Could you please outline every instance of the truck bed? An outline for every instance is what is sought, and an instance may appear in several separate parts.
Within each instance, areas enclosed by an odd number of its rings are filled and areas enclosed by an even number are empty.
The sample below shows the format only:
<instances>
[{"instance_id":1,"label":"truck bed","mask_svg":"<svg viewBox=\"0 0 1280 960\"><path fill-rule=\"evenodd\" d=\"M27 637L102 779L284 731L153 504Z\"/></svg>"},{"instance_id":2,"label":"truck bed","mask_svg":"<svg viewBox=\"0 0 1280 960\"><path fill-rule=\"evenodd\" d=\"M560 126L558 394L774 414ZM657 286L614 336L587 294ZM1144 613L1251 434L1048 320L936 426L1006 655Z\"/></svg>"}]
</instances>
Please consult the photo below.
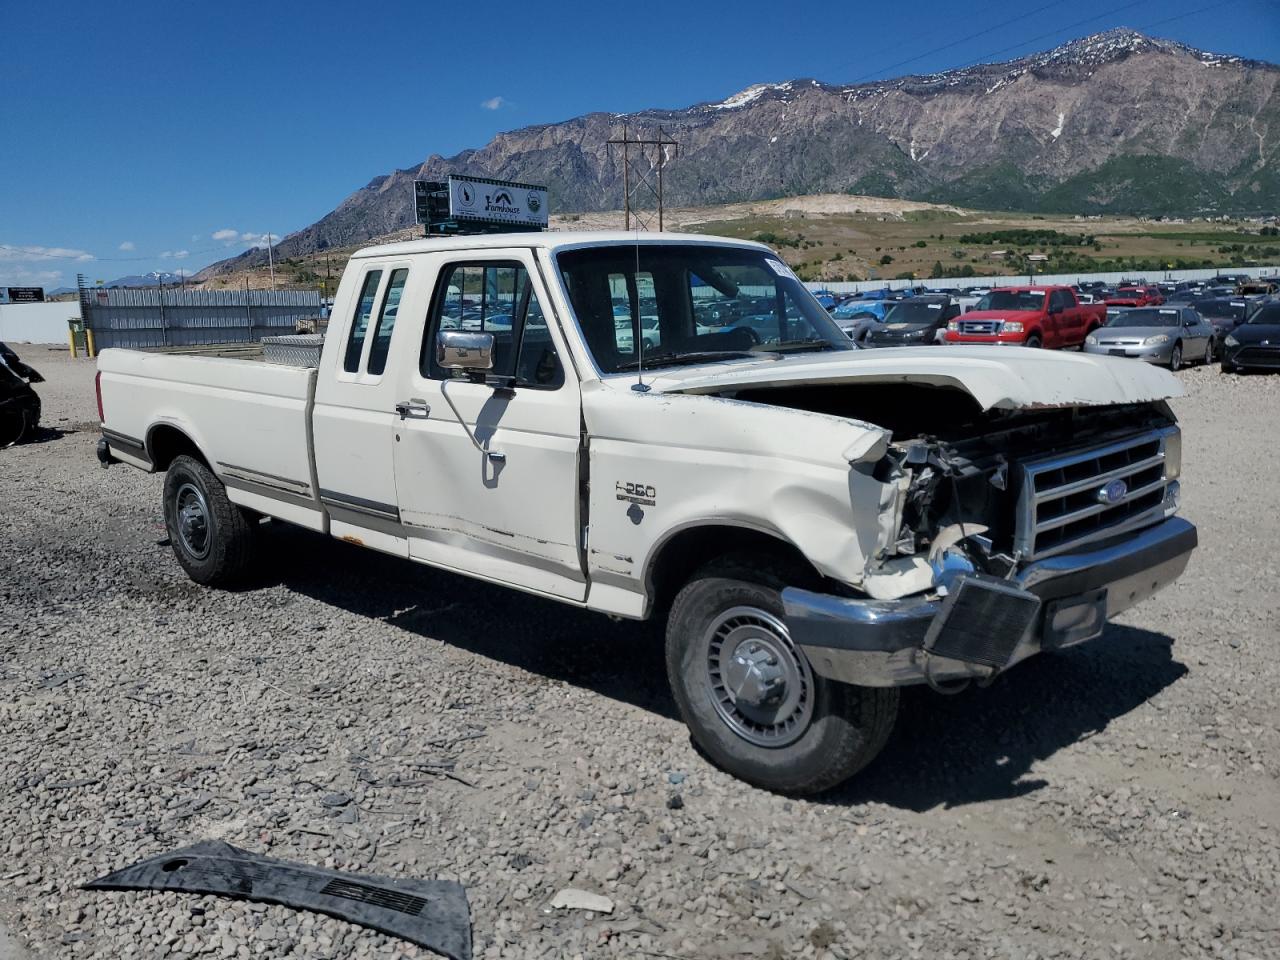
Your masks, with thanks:
<instances>
[{"instance_id":1,"label":"truck bed","mask_svg":"<svg viewBox=\"0 0 1280 960\"><path fill-rule=\"evenodd\" d=\"M314 401L316 370L244 359L107 349L98 356L104 430L114 456L148 469L164 466L164 428L171 425L191 439L207 457L210 466L228 488L231 499L241 505L281 515L279 499L287 496L288 519L316 529L323 526L314 473L311 443L310 413Z\"/></svg>"}]
</instances>

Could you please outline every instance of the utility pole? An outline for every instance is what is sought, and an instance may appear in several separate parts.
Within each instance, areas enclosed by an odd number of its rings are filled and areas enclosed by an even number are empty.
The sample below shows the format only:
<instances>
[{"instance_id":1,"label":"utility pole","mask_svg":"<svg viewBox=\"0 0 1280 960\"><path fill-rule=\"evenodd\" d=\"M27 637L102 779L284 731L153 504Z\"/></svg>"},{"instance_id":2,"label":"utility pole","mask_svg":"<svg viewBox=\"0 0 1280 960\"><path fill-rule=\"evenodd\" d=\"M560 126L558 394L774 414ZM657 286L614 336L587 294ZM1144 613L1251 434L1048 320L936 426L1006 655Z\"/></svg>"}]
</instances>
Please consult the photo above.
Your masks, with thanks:
<instances>
[{"instance_id":1,"label":"utility pole","mask_svg":"<svg viewBox=\"0 0 1280 960\"><path fill-rule=\"evenodd\" d=\"M607 148L621 147L623 164L625 229L631 230L633 214L637 229L649 229L653 222L651 211L648 217L636 206L636 194L643 186L657 203L657 228L660 232L664 227L664 167L672 159L678 158L679 143L667 136L661 126L656 137L632 137L625 122L621 138L614 137L607 141ZM654 156L650 160L650 147ZM674 148L674 153L669 152L669 148ZM640 164L647 164L647 170Z\"/></svg>"},{"instance_id":2,"label":"utility pole","mask_svg":"<svg viewBox=\"0 0 1280 960\"><path fill-rule=\"evenodd\" d=\"M268 247L271 288L273 292L276 288L275 284L274 265L272 242L273 238L271 233L267 232L266 236Z\"/></svg>"}]
</instances>

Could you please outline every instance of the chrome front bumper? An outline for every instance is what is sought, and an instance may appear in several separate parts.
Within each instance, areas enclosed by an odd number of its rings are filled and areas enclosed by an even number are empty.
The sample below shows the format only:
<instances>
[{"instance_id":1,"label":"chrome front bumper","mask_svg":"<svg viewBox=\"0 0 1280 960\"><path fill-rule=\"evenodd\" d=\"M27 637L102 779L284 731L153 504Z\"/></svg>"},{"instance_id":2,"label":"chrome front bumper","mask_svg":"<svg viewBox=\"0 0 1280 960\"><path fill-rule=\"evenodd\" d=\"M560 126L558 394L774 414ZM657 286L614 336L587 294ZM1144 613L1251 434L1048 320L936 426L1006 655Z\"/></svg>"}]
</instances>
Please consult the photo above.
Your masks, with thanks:
<instances>
[{"instance_id":1,"label":"chrome front bumper","mask_svg":"<svg viewBox=\"0 0 1280 960\"><path fill-rule=\"evenodd\" d=\"M1085 551L1055 556L1024 566L1009 582L1040 597L1040 613L1014 646L1003 670L1045 649L1061 649L1099 636L1109 619L1162 589L1182 574L1197 543L1197 529L1186 520L1176 517ZM942 612L944 600L915 598L895 601L858 600L787 587L782 594L788 628L795 643L803 649L813 669L824 677L865 686L902 686L926 682L926 676L935 681L989 677L991 667L925 653L924 646L929 627Z\"/></svg>"}]
</instances>

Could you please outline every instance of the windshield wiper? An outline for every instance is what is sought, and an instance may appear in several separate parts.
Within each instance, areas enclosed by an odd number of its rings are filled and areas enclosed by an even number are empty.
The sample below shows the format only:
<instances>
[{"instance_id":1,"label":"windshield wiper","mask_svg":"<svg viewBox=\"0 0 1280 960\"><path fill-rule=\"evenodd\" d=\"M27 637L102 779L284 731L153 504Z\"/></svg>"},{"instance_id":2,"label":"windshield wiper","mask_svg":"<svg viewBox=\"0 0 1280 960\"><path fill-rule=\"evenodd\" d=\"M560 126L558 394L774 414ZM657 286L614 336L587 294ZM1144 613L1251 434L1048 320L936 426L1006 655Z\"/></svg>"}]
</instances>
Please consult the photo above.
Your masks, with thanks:
<instances>
[{"instance_id":1,"label":"windshield wiper","mask_svg":"<svg viewBox=\"0 0 1280 960\"><path fill-rule=\"evenodd\" d=\"M774 344L767 345L768 352L794 352L817 351L828 349L842 349L824 338L810 337L784 341Z\"/></svg>"},{"instance_id":2,"label":"windshield wiper","mask_svg":"<svg viewBox=\"0 0 1280 960\"><path fill-rule=\"evenodd\" d=\"M759 357L760 354L748 351L704 351L681 353L670 351L650 354L645 357L620 364L615 367L615 373L642 368L647 369L654 366L669 366L691 364L724 360Z\"/></svg>"}]
</instances>

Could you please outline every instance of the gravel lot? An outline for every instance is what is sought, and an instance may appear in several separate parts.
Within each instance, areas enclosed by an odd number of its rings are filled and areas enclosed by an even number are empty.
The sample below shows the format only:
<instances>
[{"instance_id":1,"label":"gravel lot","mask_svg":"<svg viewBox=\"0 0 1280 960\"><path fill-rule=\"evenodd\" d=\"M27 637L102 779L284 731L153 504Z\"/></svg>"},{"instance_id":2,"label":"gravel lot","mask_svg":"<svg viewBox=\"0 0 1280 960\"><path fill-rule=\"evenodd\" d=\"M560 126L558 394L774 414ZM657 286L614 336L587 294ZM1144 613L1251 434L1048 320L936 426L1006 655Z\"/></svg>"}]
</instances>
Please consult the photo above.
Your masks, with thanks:
<instances>
[{"instance_id":1,"label":"gravel lot","mask_svg":"<svg viewBox=\"0 0 1280 960\"><path fill-rule=\"evenodd\" d=\"M186 580L164 540L159 477L95 464L94 366L50 347L18 351L44 374L46 439L0 455L0 957L421 957L431 953L320 915L200 896L82 892L80 883L146 856L212 837L279 857L356 871L458 879L469 887L477 957L1199 957L1273 958L1280 954L1280 671L1275 653L1280 611L1276 464L1280 464L1280 376L1223 377L1215 368L1181 372L1189 396L1175 404L1185 429L1184 514L1200 525L1201 546L1181 583L1131 612L1089 647L1022 665L990 686L947 699L913 688L889 749L856 781L816 801L793 801L749 788L712 768L695 753L667 695L656 634L279 526L270 533L261 584L239 593L204 590ZM551 896L569 885L611 897L612 916L549 909Z\"/></svg>"}]
</instances>

